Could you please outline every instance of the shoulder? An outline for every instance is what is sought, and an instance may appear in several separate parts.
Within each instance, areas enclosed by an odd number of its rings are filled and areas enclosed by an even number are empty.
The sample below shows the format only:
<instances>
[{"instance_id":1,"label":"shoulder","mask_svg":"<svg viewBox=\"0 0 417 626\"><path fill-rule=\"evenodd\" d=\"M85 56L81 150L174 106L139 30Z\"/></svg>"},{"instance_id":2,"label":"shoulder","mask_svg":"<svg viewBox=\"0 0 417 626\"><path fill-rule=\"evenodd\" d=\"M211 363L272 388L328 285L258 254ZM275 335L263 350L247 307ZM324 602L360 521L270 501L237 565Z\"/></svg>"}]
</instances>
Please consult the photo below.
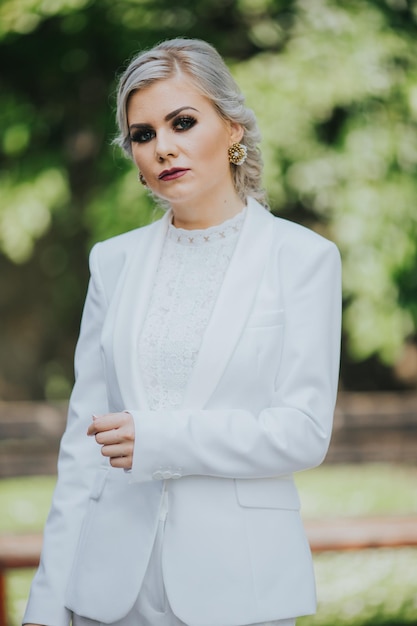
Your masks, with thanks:
<instances>
[{"instance_id":1,"label":"shoulder","mask_svg":"<svg viewBox=\"0 0 417 626\"><path fill-rule=\"evenodd\" d=\"M330 289L335 293L340 293L341 277L341 257L336 244L315 231L286 219L275 216L256 202L257 219L263 222L265 232L272 229L272 242L268 263L269 267L277 269L282 281L283 289L288 293L303 293L305 289L312 289L312 285L316 285L317 293L323 288L326 292Z\"/></svg>"},{"instance_id":2,"label":"shoulder","mask_svg":"<svg viewBox=\"0 0 417 626\"><path fill-rule=\"evenodd\" d=\"M338 250L336 244L327 238L309 228L280 217L274 217L277 240L281 242L284 247L295 252L303 252L305 255L309 253L320 253L328 252L331 254L338 254Z\"/></svg>"},{"instance_id":3,"label":"shoulder","mask_svg":"<svg viewBox=\"0 0 417 626\"><path fill-rule=\"evenodd\" d=\"M89 259L90 273L93 279L98 281L105 287L105 291L111 292L113 290L138 250L142 249L144 245L148 243L159 230L164 228L167 216L163 216L162 218L150 224L110 238L106 240L96 243L91 250Z\"/></svg>"},{"instance_id":4,"label":"shoulder","mask_svg":"<svg viewBox=\"0 0 417 626\"><path fill-rule=\"evenodd\" d=\"M164 215L163 217L147 225L115 236L103 241L96 243L93 247L90 254L90 262L105 263L111 263L116 262L121 259L127 259L154 234L163 226L167 219L167 215Z\"/></svg>"},{"instance_id":5,"label":"shoulder","mask_svg":"<svg viewBox=\"0 0 417 626\"><path fill-rule=\"evenodd\" d=\"M117 235L97 243L93 248L99 251L100 256L115 256L128 253L136 248L143 241L156 229L158 228L163 218L145 226Z\"/></svg>"},{"instance_id":6,"label":"shoulder","mask_svg":"<svg viewBox=\"0 0 417 626\"><path fill-rule=\"evenodd\" d=\"M281 217L276 216L253 199L249 199L249 206L258 219L262 219L265 223L265 227L273 229L274 245L275 249L285 250L289 254L294 253L304 257L329 251L330 254L337 255L339 254L337 247L334 243L322 235L306 227Z\"/></svg>"}]
</instances>

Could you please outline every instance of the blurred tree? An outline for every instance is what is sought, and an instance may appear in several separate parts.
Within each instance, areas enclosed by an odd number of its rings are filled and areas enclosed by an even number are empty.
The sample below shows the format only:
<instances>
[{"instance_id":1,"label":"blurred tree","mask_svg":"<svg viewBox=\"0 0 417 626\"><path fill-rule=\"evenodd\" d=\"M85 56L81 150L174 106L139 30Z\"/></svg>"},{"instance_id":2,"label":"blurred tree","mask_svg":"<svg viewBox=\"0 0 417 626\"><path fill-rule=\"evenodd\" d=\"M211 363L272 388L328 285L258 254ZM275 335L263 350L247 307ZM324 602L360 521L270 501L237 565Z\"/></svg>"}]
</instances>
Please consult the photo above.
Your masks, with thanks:
<instances>
[{"instance_id":1,"label":"blurred tree","mask_svg":"<svg viewBox=\"0 0 417 626\"><path fill-rule=\"evenodd\" d=\"M136 51L167 37L182 36L207 38L227 58L263 128L266 183L274 212L309 225L336 240L344 255L346 312L345 325L347 356L358 361L373 357L377 363L394 364L405 341L415 340L417 324L417 213L415 209L417 153L417 62L415 52L417 4L403 0L375 0L340 3L330 0L179 0L174 4L160 0L2 0L0 8L0 306L2 321L0 332L0 398L66 396L72 382L72 356L87 279L87 253L93 242L148 222L153 216L150 200L138 184L134 168L110 144L115 131L113 95L116 75ZM376 386L381 379L378 374L367 384Z\"/></svg>"},{"instance_id":2,"label":"blurred tree","mask_svg":"<svg viewBox=\"0 0 417 626\"><path fill-rule=\"evenodd\" d=\"M351 2L343 6L323 0L297 1L297 14L288 42L281 52L259 54L236 68L235 74L255 107L260 111L260 121L264 131L264 151L267 168L267 183L274 209L293 219L304 221L325 232L339 244L344 260L345 329L347 348L352 359L362 361L378 355L377 367L372 370L381 382L387 383L383 365L392 365L399 358L405 342L416 344L417 314L417 179L417 59L415 51L417 4L405 2Z\"/></svg>"}]
</instances>

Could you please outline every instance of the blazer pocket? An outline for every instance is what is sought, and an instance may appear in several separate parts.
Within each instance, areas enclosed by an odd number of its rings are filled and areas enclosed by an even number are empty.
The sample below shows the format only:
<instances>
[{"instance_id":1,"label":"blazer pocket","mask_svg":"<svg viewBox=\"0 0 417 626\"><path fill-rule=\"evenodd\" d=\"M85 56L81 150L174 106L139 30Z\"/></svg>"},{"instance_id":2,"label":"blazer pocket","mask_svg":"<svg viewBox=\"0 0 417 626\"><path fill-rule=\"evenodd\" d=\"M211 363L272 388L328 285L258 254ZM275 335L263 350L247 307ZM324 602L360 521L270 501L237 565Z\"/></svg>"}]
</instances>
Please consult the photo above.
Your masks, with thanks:
<instances>
[{"instance_id":1,"label":"blazer pocket","mask_svg":"<svg viewBox=\"0 0 417 626\"><path fill-rule=\"evenodd\" d=\"M247 324L247 328L257 328L279 326L284 324L285 316L285 311L281 309L277 310L259 310L252 313L249 318Z\"/></svg>"},{"instance_id":2,"label":"blazer pocket","mask_svg":"<svg viewBox=\"0 0 417 626\"><path fill-rule=\"evenodd\" d=\"M256 508L300 510L300 501L297 489L292 476L282 476L282 477L251 479L235 479L235 484L238 503L243 507Z\"/></svg>"}]
</instances>

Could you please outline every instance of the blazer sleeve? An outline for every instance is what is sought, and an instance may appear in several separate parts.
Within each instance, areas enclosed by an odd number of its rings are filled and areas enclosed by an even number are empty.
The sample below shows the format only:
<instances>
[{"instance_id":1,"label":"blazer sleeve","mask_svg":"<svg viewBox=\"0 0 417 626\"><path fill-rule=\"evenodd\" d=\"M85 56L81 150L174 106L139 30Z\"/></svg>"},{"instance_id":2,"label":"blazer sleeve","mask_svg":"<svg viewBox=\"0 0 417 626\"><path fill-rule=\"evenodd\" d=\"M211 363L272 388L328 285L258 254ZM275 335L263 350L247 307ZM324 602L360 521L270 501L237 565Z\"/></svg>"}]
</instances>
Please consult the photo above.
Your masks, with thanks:
<instances>
[{"instance_id":1,"label":"blazer sleeve","mask_svg":"<svg viewBox=\"0 0 417 626\"><path fill-rule=\"evenodd\" d=\"M135 419L136 437L134 459L130 480L140 482L162 477L196 475L235 478L256 478L278 476L313 467L321 463L325 456L330 440L337 391L339 370L341 323L341 265L339 252L334 244L315 235L314 245L302 249L288 241L283 245L279 256L280 280L286 318L282 353L271 402L256 414L242 408L218 410L131 411Z\"/></svg>"},{"instance_id":2,"label":"blazer sleeve","mask_svg":"<svg viewBox=\"0 0 417 626\"><path fill-rule=\"evenodd\" d=\"M100 336L106 308L106 303L96 267L96 249L93 249L90 258L91 275L81 323L80 333L75 354L75 385L70 399L66 430L61 441L58 463L58 478L49 515L46 524L40 565L33 581L23 623L36 623L48 626L67 626L70 622L71 615L64 605L65 588L69 577L70 570L96 469L104 460L94 439L87 436L86 432L93 413L104 413L108 412L106 389L100 351Z\"/></svg>"}]
</instances>

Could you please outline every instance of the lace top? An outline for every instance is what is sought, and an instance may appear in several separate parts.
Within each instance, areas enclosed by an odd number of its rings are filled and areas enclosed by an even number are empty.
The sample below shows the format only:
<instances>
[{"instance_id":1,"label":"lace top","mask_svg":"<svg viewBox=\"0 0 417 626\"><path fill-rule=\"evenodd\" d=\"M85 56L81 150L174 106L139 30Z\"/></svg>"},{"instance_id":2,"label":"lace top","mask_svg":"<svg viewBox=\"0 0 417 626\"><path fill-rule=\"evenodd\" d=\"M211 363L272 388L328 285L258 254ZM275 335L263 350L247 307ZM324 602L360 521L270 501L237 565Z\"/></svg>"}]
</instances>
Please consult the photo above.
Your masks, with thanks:
<instances>
[{"instance_id":1,"label":"lace top","mask_svg":"<svg viewBox=\"0 0 417 626\"><path fill-rule=\"evenodd\" d=\"M145 382L149 408L153 410L166 408L175 409L181 405L185 389L198 355L203 334L207 325L226 271L234 250L245 216L245 210L222 224L203 230L187 230L169 226L155 281L151 299L139 341L140 368Z\"/></svg>"}]
</instances>

